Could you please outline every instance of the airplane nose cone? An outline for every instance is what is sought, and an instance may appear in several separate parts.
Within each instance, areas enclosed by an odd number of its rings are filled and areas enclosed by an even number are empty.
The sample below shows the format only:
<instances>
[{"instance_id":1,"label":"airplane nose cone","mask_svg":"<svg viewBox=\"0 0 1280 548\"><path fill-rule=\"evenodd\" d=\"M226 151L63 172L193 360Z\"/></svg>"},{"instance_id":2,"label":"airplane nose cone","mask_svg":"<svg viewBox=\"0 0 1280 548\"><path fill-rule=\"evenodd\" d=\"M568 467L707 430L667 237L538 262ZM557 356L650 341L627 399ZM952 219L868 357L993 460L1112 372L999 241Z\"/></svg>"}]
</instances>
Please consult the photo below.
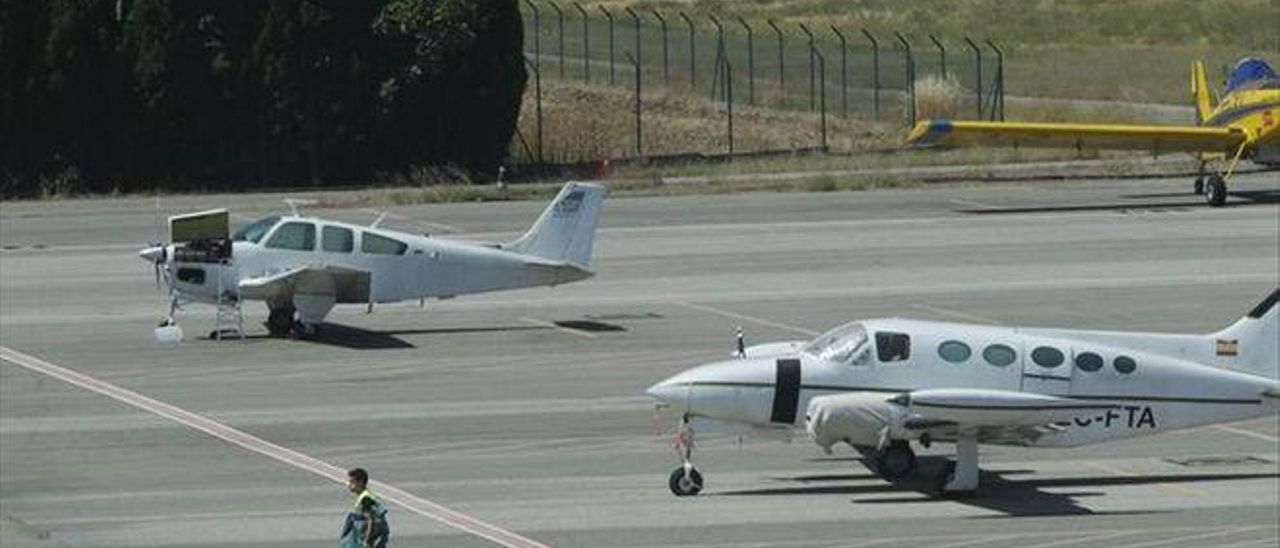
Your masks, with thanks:
<instances>
[{"instance_id":1,"label":"airplane nose cone","mask_svg":"<svg viewBox=\"0 0 1280 548\"><path fill-rule=\"evenodd\" d=\"M647 394L660 402L672 405L678 404L683 405L687 397L688 387L678 384L671 379L668 379L653 385L646 390Z\"/></svg>"},{"instance_id":2,"label":"airplane nose cone","mask_svg":"<svg viewBox=\"0 0 1280 548\"><path fill-rule=\"evenodd\" d=\"M142 259L154 263L159 262L163 257L165 253L165 249L164 246L153 246L142 249L138 252L138 256Z\"/></svg>"}]
</instances>

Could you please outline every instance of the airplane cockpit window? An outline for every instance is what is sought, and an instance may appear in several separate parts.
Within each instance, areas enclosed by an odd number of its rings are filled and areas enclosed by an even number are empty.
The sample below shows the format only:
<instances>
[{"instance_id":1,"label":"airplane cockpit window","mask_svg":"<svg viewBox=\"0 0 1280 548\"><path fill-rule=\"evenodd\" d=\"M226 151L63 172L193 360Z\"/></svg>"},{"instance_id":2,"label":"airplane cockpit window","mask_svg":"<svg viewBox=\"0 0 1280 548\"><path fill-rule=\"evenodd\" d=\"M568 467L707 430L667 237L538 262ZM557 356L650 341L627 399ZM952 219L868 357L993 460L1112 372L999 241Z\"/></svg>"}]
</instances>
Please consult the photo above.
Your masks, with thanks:
<instances>
[{"instance_id":1,"label":"airplane cockpit window","mask_svg":"<svg viewBox=\"0 0 1280 548\"><path fill-rule=\"evenodd\" d=\"M272 236L266 243L265 247L301 251L313 251L315 247L315 225L304 222L286 222L276 229Z\"/></svg>"},{"instance_id":2,"label":"airplane cockpit window","mask_svg":"<svg viewBox=\"0 0 1280 548\"><path fill-rule=\"evenodd\" d=\"M322 230L322 250L329 252L335 252L348 253L354 250L354 236L352 230L346 228L333 226L325 226Z\"/></svg>"},{"instance_id":3,"label":"airplane cockpit window","mask_svg":"<svg viewBox=\"0 0 1280 548\"><path fill-rule=\"evenodd\" d=\"M817 337L805 347L804 352L820 360L837 362L852 365L863 365L868 361L870 352L869 341L865 328L859 323L850 323L831 330Z\"/></svg>"},{"instance_id":4,"label":"airplane cockpit window","mask_svg":"<svg viewBox=\"0 0 1280 548\"><path fill-rule=\"evenodd\" d=\"M1266 62L1254 57L1247 57L1238 62L1229 76L1225 93L1229 94L1242 89L1273 89L1279 79L1276 74Z\"/></svg>"},{"instance_id":5,"label":"airplane cockpit window","mask_svg":"<svg viewBox=\"0 0 1280 548\"><path fill-rule=\"evenodd\" d=\"M903 333L885 332L877 332L875 336L878 357L880 362L886 363L909 360L910 355L910 339L909 335Z\"/></svg>"},{"instance_id":6,"label":"airplane cockpit window","mask_svg":"<svg viewBox=\"0 0 1280 548\"><path fill-rule=\"evenodd\" d=\"M267 232L280 221L280 216L270 216L258 220L241 228L233 234L233 241L245 241L254 243L258 243Z\"/></svg>"},{"instance_id":7,"label":"airplane cockpit window","mask_svg":"<svg viewBox=\"0 0 1280 548\"><path fill-rule=\"evenodd\" d=\"M361 251L365 253L373 254L404 255L409 245L393 239L368 232L363 232L361 240Z\"/></svg>"}]
</instances>

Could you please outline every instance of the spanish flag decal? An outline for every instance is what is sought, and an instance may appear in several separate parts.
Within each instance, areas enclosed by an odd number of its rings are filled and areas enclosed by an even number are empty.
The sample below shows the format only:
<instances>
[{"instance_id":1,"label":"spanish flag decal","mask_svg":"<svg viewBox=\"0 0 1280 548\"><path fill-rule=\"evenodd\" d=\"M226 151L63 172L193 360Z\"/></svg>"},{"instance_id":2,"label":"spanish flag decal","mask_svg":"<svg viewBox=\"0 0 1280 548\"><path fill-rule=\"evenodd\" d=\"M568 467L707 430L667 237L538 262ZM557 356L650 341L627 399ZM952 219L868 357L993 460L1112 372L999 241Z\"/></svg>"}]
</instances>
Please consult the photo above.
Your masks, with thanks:
<instances>
[{"instance_id":1,"label":"spanish flag decal","mask_svg":"<svg viewBox=\"0 0 1280 548\"><path fill-rule=\"evenodd\" d=\"M1238 341L1234 339L1220 339L1216 341L1216 354L1219 356L1238 356Z\"/></svg>"}]
</instances>

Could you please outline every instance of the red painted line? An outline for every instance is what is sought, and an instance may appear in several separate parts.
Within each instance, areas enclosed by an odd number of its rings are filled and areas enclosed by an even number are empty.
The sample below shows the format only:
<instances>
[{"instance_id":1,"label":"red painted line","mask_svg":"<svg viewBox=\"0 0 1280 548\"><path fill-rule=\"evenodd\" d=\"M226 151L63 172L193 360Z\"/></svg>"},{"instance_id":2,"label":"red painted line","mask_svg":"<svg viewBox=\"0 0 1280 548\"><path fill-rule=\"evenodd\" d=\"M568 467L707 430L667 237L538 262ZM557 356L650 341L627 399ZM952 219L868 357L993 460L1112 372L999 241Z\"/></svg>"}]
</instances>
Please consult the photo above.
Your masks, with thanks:
<instances>
[{"instance_id":1,"label":"red painted line","mask_svg":"<svg viewBox=\"0 0 1280 548\"><path fill-rule=\"evenodd\" d=\"M200 415L69 369L0 345L0 359L111 398L169 419L219 439L341 484L346 483L346 473L344 469L288 448L267 441ZM384 499L418 515L436 520L446 525L509 548L550 548L544 544L498 527L415 495L385 483L374 481L370 482Z\"/></svg>"}]
</instances>

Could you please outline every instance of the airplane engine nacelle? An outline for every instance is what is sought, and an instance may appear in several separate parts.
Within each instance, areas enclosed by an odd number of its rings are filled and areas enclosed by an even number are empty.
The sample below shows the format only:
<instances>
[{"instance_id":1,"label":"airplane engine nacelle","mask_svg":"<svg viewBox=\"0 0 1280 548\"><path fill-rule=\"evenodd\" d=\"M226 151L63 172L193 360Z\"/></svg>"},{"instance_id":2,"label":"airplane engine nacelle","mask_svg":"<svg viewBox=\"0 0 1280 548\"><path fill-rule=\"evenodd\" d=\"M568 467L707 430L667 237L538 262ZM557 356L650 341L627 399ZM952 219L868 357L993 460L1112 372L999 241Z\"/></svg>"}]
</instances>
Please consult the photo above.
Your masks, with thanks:
<instances>
[{"instance_id":1,"label":"airplane engine nacelle","mask_svg":"<svg viewBox=\"0 0 1280 548\"><path fill-rule=\"evenodd\" d=\"M891 401L893 394L859 392L816 397L811 400L806 413L807 429L817 444L829 453L834 444L842 441L854 446L878 447L884 435L892 435L906 420L909 413L907 409Z\"/></svg>"}]
</instances>

